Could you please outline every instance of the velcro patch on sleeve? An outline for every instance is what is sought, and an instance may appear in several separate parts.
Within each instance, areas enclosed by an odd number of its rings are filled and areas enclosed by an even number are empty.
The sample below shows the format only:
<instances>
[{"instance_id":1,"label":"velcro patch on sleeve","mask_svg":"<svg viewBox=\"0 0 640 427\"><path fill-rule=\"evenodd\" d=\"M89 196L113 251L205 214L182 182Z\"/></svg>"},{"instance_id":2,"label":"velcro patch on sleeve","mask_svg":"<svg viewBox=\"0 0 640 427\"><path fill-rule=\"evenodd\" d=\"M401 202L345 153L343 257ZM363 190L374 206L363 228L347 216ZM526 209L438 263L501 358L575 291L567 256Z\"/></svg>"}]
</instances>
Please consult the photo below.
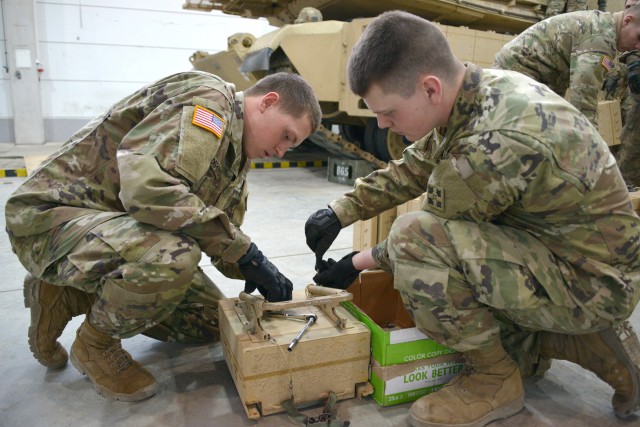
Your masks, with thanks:
<instances>
[{"instance_id":1,"label":"velcro patch on sleeve","mask_svg":"<svg viewBox=\"0 0 640 427\"><path fill-rule=\"evenodd\" d=\"M219 138L221 138L224 131L225 120L220 117L216 113L198 105L196 105L194 111L192 120L192 124L200 127L210 131L215 134Z\"/></svg>"},{"instance_id":2,"label":"velcro patch on sleeve","mask_svg":"<svg viewBox=\"0 0 640 427\"><path fill-rule=\"evenodd\" d=\"M604 55L601 61L601 65L608 71L611 71L615 66L615 65L612 60L608 55Z\"/></svg>"}]
</instances>

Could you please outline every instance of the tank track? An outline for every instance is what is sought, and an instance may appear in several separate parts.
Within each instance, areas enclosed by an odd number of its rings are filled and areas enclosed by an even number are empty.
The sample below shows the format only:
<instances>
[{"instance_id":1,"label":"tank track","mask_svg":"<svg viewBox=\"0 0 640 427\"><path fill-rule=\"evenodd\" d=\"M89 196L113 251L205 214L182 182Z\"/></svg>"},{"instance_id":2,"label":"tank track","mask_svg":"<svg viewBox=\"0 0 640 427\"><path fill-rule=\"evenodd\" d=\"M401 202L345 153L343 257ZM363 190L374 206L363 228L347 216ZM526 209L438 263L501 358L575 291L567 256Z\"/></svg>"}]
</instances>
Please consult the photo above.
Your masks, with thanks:
<instances>
[{"instance_id":1,"label":"tank track","mask_svg":"<svg viewBox=\"0 0 640 427\"><path fill-rule=\"evenodd\" d=\"M356 145L346 140L340 135L333 132L321 124L316 132L310 135L308 139L315 144L323 148L332 154L336 155L343 158L354 159L360 159L365 160L371 164L377 169L382 169L386 167L387 163L377 158L372 154L363 150Z\"/></svg>"}]
</instances>

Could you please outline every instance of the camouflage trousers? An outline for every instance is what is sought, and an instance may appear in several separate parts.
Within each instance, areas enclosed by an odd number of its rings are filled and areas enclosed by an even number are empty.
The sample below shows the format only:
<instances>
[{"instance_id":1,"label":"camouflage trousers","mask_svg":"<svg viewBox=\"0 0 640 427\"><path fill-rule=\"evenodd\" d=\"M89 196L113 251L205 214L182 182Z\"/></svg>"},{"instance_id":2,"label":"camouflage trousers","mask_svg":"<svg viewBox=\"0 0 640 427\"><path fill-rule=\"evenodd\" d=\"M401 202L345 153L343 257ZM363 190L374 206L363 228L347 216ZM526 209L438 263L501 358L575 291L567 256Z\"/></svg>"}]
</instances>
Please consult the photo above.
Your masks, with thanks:
<instances>
[{"instance_id":1,"label":"camouflage trousers","mask_svg":"<svg viewBox=\"0 0 640 427\"><path fill-rule=\"evenodd\" d=\"M41 277L45 281L61 286L70 286L99 296L88 315L93 327L115 338L127 338L141 333L163 341L198 343L212 342L219 339L218 316L218 301L223 297L222 293L198 266L201 256L200 248L194 240L181 233L161 230L149 225L138 222L127 216L121 216L103 223L94 228L69 251L67 255L49 266Z\"/></svg>"},{"instance_id":2,"label":"camouflage trousers","mask_svg":"<svg viewBox=\"0 0 640 427\"><path fill-rule=\"evenodd\" d=\"M619 154L619 168L626 183L640 188L640 101L635 99L628 113L621 135L621 146Z\"/></svg>"},{"instance_id":3,"label":"camouflage trousers","mask_svg":"<svg viewBox=\"0 0 640 427\"><path fill-rule=\"evenodd\" d=\"M549 0L546 10L546 17L550 17L556 15L566 12L582 11L587 10L587 0ZM565 4L566 2L566 11L564 11Z\"/></svg>"},{"instance_id":4,"label":"camouflage trousers","mask_svg":"<svg viewBox=\"0 0 640 427\"><path fill-rule=\"evenodd\" d=\"M565 281L551 253L542 243L526 232L506 226L458 220L445 220L425 211L407 213L397 218L392 227L386 244L394 276L394 285L401 295L405 306L419 329L438 342L463 352L484 348L496 336L500 336L505 349L519 366L523 377L530 376L548 367L548 361L540 357L540 330L574 334L586 333L610 327L610 323L576 305L566 290ZM556 291L557 286L565 288L560 292Z\"/></svg>"}]
</instances>

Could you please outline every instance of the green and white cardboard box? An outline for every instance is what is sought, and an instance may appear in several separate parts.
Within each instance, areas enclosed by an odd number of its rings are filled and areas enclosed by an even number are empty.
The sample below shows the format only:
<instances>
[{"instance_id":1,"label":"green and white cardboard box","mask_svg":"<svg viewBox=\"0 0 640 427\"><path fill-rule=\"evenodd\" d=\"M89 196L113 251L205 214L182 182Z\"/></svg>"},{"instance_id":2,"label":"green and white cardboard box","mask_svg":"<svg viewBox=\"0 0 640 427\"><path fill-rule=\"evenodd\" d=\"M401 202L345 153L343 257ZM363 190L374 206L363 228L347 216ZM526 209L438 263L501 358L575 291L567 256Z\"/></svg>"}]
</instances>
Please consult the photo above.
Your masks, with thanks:
<instances>
[{"instance_id":1,"label":"green and white cardboard box","mask_svg":"<svg viewBox=\"0 0 640 427\"><path fill-rule=\"evenodd\" d=\"M464 366L460 352L430 359L426 359L411 363L382 367L373 358L370 375L370 381L374 388L373 398L382 406L388 406L413 401L425 395L438 390L462 371Z\"/></svg>"},{"instance_id":2,"label":"green and white cardboard box","mask_svg":"<svg viewBox=\"0 0 640 427\"><path fill-rule=\"evenodd\" d=\"M380 271L364 271L347 290L353 294L353 300L341 303L354 317L366 325L371 331L372 366L370 380L374 388L373 398L382 406L386 406L413 401L426 394L435 391L455 377L463 368L462 355L457 351L441 345L428 337L416 328L402 303L399 293L394 289L392 276Z\"/></svg>"}]
</instances>

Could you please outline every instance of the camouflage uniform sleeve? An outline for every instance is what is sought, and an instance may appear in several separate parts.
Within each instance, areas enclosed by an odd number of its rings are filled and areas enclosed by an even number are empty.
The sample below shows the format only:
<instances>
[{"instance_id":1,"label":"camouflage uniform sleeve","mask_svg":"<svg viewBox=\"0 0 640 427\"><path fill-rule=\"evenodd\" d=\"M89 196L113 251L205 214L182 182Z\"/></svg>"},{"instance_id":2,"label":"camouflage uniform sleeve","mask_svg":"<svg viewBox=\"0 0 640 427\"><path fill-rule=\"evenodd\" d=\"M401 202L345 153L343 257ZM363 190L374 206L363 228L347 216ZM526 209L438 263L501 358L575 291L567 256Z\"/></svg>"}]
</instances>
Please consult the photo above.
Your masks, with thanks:
<instances>
[{"instance_id":1,"label":"camouflage uniform sleeve","mask_svg":"<svg viewBox=\"0 0 640 427\"><path fill-rule=\"evenodd\" d=\"M514 204L527 188L527 181L521 171L529 167L527 174L536 175L534 170L528 166L528 162L544 168L545 163L538 158L533 161L535 153L523 144L519 144L506 132L492 132L488 134L476 134L455 142L459 148L451 152L436 165L427 182L425 197L421 209L443 218L448 218L479 222L490 221ZM385 240L374 247L372 254L379 268L390 272L391 265ZM485 147L490 139L491 152L467 147Z\"/></svg>"},{"instance_id":2,"label":"camouflage uniform sleeve","mask_svg":"<svg viewBox=\"0 0 640 427\"><path fill-rule=\"evenodd\" d=\"M605 41L592 41L593 45L586 50L579 44L572 50L570 69L569 100L594 126L597 126L597 118L598 96L605 78L605 74L613 67L613 52Z\"/></svg>"},{"instance_id":3,"label":"camouflage uniform sleeve","mask_svg":"<svg viewBox=\"0 0 640 427\"><path fill-rule=\"evenodd\" d=\"M123 140L117 152L121 183L120 199L125 210L136 220L166 230L181 231L195 239L206 254L233 263L245 253L251 240L231 223L226 213L213 206L207 205L190 189L205 172L223 141L204 129L200 133L188 132L194 110L193 105L194 98L207 102L207 107L213 108L229 122L232 108L221 93L208 87L199 87L173 97L170 101L165 102L131 130ZM198 162L185 167L180 161L180 142L186 142L202 147L200 159L191 159ZM227 104L226 108L220 106Z\"/></svg>"},{"instance_id":4,"label":"camouflage uniform sleeve","mask_svg":"<svg viewBox=\"0 0 640 427\"><path fill-rule=\"evenodd\" d=\"M404 150L403 159L389 162L386 168L375 171L363 178L357 179L353 190L330 203L330 207L335 211L343 227L347 226L360 219L368 219L390 208L401 204L422 194L434 164L428 152L429 147L432 142L428 136Z\"/></svg>"}]
</instances>

